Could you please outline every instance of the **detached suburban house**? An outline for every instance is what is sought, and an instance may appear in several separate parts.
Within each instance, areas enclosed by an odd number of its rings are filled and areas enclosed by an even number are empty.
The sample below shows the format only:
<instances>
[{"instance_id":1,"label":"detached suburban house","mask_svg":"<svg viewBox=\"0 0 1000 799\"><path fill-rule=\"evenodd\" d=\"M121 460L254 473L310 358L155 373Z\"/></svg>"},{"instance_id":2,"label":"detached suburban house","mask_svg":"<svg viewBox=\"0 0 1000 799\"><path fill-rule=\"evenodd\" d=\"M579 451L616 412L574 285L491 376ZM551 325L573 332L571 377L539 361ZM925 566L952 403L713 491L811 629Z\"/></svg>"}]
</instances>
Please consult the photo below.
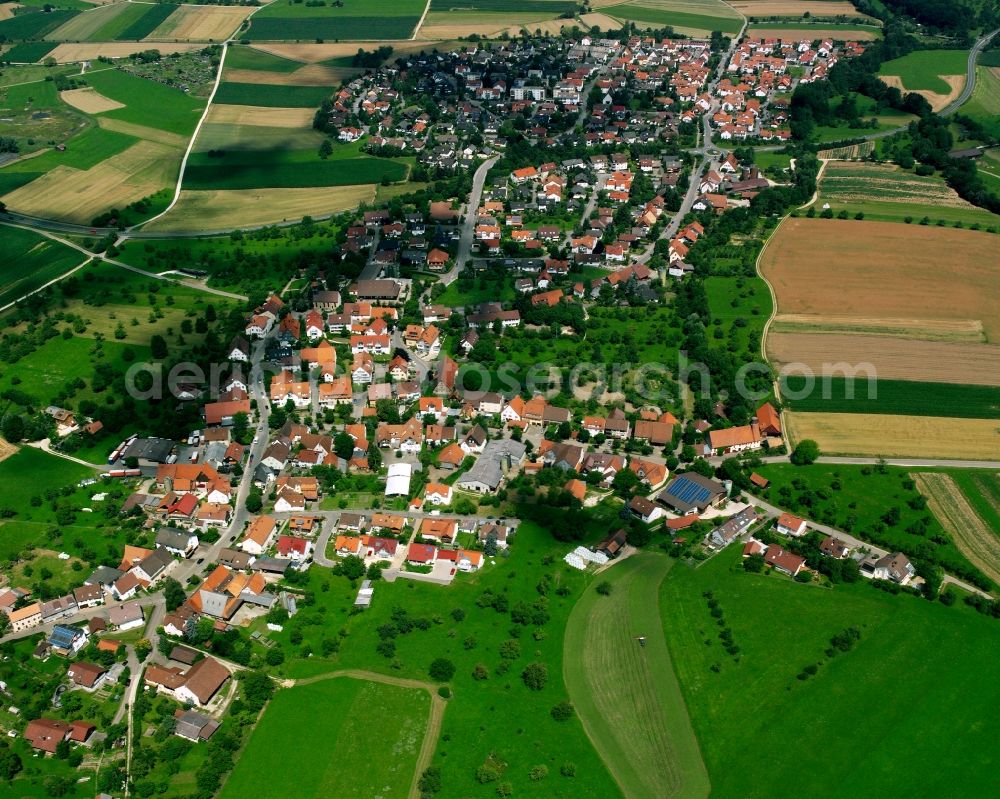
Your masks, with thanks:
<instances>
[{"instance_id":1,"label":"detached suburban house","mask_svg":"<svg viewBox=\"0 0 1000 799\"><path fill-rule=\"evenodd\" d=\"M805 520L786 512L781 514L777 520L776 525L776 531L781 534L799 538L807 532L807 524Z\"/></svg>"},{"instance_id":2,"label":"detached suburban house","mask_svg":"<svg viewBox=\"0 0 1000 799\"><path fill-rule=\"evenodd\" d=\"M726 497L726 490L723 484L694 472L686 472L673 479L657 497L657 501L671 509L680 515L701 514L708 508L722 504Z\"/></svg>"}]
</instances>

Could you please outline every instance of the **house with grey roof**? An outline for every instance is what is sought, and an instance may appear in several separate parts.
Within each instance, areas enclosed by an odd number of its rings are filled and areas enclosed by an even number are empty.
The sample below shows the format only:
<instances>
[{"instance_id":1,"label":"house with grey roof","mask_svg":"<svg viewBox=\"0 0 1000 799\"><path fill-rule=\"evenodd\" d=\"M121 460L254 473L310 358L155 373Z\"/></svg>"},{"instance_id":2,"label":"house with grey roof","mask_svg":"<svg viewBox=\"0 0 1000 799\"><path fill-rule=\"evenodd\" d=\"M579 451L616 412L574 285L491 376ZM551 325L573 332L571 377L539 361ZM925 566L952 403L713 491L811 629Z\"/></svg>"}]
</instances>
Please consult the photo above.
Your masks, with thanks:
<instances>
[{"instance_id":1,"label":"house with grey roof","mask_svg":"<svg viewBox=\"0 0 1000 799\"><path fill-rule=\"evenodd\" d=\"M459 489L481 493L491 493L496 492L507 474L517 469L525 458L526 450L524 443L508 439L489 440L485 445L482 453L469 471L456 482Z\"/></svg>"}]
</instances>

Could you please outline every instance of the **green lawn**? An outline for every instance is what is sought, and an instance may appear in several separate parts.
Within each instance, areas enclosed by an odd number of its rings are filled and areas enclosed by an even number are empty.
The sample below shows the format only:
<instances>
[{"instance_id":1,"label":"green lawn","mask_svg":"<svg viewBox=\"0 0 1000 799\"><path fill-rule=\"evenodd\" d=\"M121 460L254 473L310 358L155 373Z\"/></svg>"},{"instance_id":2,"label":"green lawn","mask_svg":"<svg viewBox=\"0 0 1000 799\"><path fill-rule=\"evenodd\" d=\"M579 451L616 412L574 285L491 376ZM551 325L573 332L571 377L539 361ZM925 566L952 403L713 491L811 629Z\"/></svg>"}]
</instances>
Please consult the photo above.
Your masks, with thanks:
<instances>
[{"instance_id":1,"label":"green lawn","mask_svg":"<svg viewBox=\"0 0 1000 799\"><path fill-rule=\"evenodd\" d=\"M0 253L0 306L15 300L82 263L87 256L60 243L28 230L3 226L1 230L4 245Z\"/></svg>"},{"instance_id":2,"label":"green lawn","mask_svg":"<svg viewBox=\"0 0 1000 799\"><path fill-rule=\"evenodd\" d=\"M660 624L660 586L674 562L662 554L640 553L604 573L585 592L570 615L565 638L564 675L571 698L593 742L627 798L666 795L673 797L707 797L710 789L708 776L676 678ZM609 596L598 593L595 586L607 582L612 587Z\"/></svg>"},{"instance_id":3,"label":"green lawn","mask_svg":"<svg viewBox=\"0 0 1000 799\"><path fill-rule=\"evenodd\" d=\"M23 510L27 499L46 487L62 488L68 485L73 485L85 477L94 476L94 471L86 467L30 447L24 446L15 454L0 462L0 507L13 507Z\"/></svg>"},{"instance_id":4,"label":"green lawn","mask_svg":"<svg viewBox=\"0 0 1000 799\"><path fill-rule=\"evenodd\" d=\"M297 761L294 779L296 797L329 797L365 799L374 796L407 796L430 712L430 697L425 690L393 686L371 681L340 677L281 691L273 698L221 793L219 799L236 799L251 793L263 799L284 799L288 793L288 758L301 751L304 729L309 729L310 755Z\"/></svg>"},{"instance_id":5,"label":"green lawn","mask_svg":"<svg viewBox=\"0 0 1000 799\"><path fill-rule=\"evenodd\" d=\"M927 90L942 94L948 94L951 90L947 82L940 78L944 75L966 75L968 50L921 50L909 53L903 57L884 62L879 69L879 75L900 76L905 90Z\"/></svg>"},{"instance_id":6,"label":"green lawn","mask_svg":"<svg viewBox=\"0 0 1000 799\"><path fill-rule=\"evenodd\" d=\"M993 743L1000 732L1000 719L991 711L1000 699L1000 666L992 655L1000 643L998 622L960 606L950 608L918 598L887 595L863 583L826 589L802 585L777 575L749 575L740 568L738 547L733 547L696 570L676 567L664 582L662 595L663 623L675 667L709 771L713 797L794 797L974 796L990 792L998 757ZM705 591L711 591L740 650L736 660L722 650L716 620L709 612ZM861 638L851 652L827 656L831 637L852 626L858 628ZM795 677L807 666L817 665L817 675L803 681Z\"/></svg>"},{"instance_id":7,"label":"green lawn","mask_svg":"<svg viewBox=\"0 0 1000 799\"><path fill-rule=\"evenodd\" d=\"M149 80L130 75L118 69L100 71L88 76L88 83L101 94L124 104L125 108L104 112L104 116L185 136L192 134L206 103L203 98L192 97L177 89Z\"/></svg>"},{"instance_id":8,"label":"green lawn","mask_svg":"<svg viewBox=\"0 0 1000 799\"><path fill-rule=\"evenodd\" d=\"M754 162L760 169L765 170L772 168L785 169L790 166L791 155L787 153L773 152L758 152L754 153Z\"/></svg>"},{"instance_id":9,"label":"green lawn","mask_svg":"<svg viewBox=\"0 0 1000 799\"><path fill-rule=\"evenodd\" d=\"M246 83L223 81L220 85L214 99L217 104L251 105L269 107L295 107L318 108L322 101L331 95L332 87L314 86L293 86Z\"/></svg>"},{"instance_id":10,"label":"green lawn","mask_svg":"<svg viewBox=\"0 0 1000 799\"><path fill-rule=\"evenodd\" d=\"M1000 387L967 385L878 379L869 397L868 381L836 377L817 381L809 393L805 377L795 375L783 379L782 394L786 406L797 411L872 413L969 418L1000 418ZM803 394L802 398L791 399Z\"/></svg>"},{"instance_id":11,"label":"green lawn","mask_svg":"<svg viewBox=\"0 0 1000 799\"><path fill-rule=\"evenodd\" d=\"M734 15L726 6L719 6L720 16L676 11L659 8L651 8L630 4L623 4L602 8L602 12L619 19L633 21L646 28L673 26L698 29L706 31L719 31L730 34L738 33L743 21Z\"/></svg>"},{"instance_id":12,"label":"green lawn","mask_svg":"<svg viewBox=\"0 0 1000 799\"><path fill-rule=\"evenodd\" d=\"M908 470L903 468L828 464L797 466L786 464L765 464L755 469L772 483L760 496L773 504L809 519L838 528L879 546L905 552L911 559L934 562L954 574L970 573L972 568L939 523L923 504L920 494L913 485Z\"/></svg>"}]
</instances>

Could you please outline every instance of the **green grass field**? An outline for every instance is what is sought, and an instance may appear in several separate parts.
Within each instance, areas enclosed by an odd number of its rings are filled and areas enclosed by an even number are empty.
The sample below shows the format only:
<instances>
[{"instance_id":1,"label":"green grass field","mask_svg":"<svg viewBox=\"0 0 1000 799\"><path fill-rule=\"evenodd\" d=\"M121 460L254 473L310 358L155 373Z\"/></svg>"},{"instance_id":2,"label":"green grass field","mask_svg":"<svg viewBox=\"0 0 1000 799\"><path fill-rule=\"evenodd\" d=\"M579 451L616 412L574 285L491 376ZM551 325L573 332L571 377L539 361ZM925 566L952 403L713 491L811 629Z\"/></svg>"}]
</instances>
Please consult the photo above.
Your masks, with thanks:
<instances>
[{"instance_id":1,"label":"green grass field","mask_svg":"<svg viewBox=\"0 0 1000 799\"><path fill-rule=\"evenodd\" d=\"M220 799L235 799L251 793L261 799L284 799L288 794L288 759L301 751L304 730L309 729L310 756L298 759L294 775L296 797L334 797L346 799L367 799L372 796L403 797L408 793L428 718L431 699L425 691L342 677L279 691L266 709L234 771L220 792Z\"/></svg>"},{"instance_id":2,"label":"green grass field","mask_svg":"<svg viewBox=\"0 0 1000 799\"><path fill-rule=\"evenodd\" d=\"M976 72L976 84L972 94L968 101L961 106L960 112L971 117L986 127L992 136L1000 138L1000 67L994 67L978 66Z\"/></svg>"},{"instance_id":3,"label":"green grass field","mask_svg":"<svg viewBox=\"0 0 1000 799\"><path fill-rule=\"evenodd\" d=\"M951 90L948 84L938 76L945 75L965 75L969 51L961 50L923 50L909 53L903 57L891 60L881 64L879 75L900 76L905 90L927 90L942 94L948 94Z\"/></svg>"},{"instance_id":4,"label":"green grass field","mask_svg":"<svg viewBox=\"0 0 1000 799\"><path fill-rule=\"evenodd\" d=\"M191 136L205 106L205 99L192 97L180 90L149 80L130 75L120 70L115 69L97 72L88 76L88 84L105 96L124 104L125 108L104 112L103 116L184 136Z\"/></svg>"},{"instance_id":5,"label":"green grass field","mask_svg":"<svg viewBox=\"0 0 1000 799\"><path fill-rule=\"evenodd\" d=\"M424 9L425 3L421 0L401 0L388 4L372 0L355 0L337 8L331 4L321 6L277 0L253 16L250 29L241 37L252 40L291 40L314 41L321 38L327 41L387 39L405 39L410 37Z\"/></svg>"},{"instance_id":6,"label":"green grass field","mask_svg":"<svg viewBox=\"0 0 1000 799\"><path fill-rule=\"evenodd\" d=\"M36 494L46 487L62 488L69 485L73 485L83 478L95 475L93 471L86 467L30 447L24 446L15 454L0 462L0 506L23 509L27 499Z\"/></svg>"},{"instance_id":7,"label":"green grass field","mask_svg":"<svg viewBox=\"0 0 1000 799\"><path fill-rule=\"evenodd\" d=\"M564 675L570 696L592 741L626 797L672 796L679 797L707 797L711 786L674 672L660 623L659 588L674 562L662 554L642 553L612 567L584 592L570 616L565 636ZM609 596L600 595L595 585L606 581L613 587ZM642 647L636 639L646 636Z\"/></svg>"},{"instance_id":8,"label":"green grass field","mask_svg":"<svg viewBox=\"0 0 1000 799\"><path fill-rule=\"evenodd\" d=\"M869 396L868 381L838 377L818 381L812 386L807 386L805 376L795 375L783 379L782 396L786 407L798 411L842 413L871 413L968 418L1000 418L1000 388L989 386L932 383L879 379L873 386L875 396Z\"/></svg>"},{"instance_id":9,"label":"green grass field","mask_svg":"<svg viewBox=\"0 0 1000 799\"><path fill-rule=\"evenodd\" d=\"M309 108L318 107L322 101L330 95L332 90L330 87L297 86L288 86L264 84L252 84L223 81L220 85L214 99L215 104L251 105L269 107L304 107Z\"/></svg>"},{"instance_id":10,"label":"green grass field","mask_svg":"<svg viewBox=\"0 0 1000 799\"><path fill-rule=\"evenodd\" d=\"M58 242L54 241L32 231L4 226L0 230L4 245L0 252L0 306L14 301L51 280L65 273L83 262L86 256Z\"/></svg>"},{"instance_id":11,"label":"green grass field","mask_svg":"<svg viewBox=\"0 0 1000 799\"><path fill-rule=\"evenodd\" d=\"M244 69L274 72L290 73L302 67L303 63L271 54L248 46L232 45L227 52L226 67L232 69Z\"/></svg>"},{"instance_id":12,"label":"green grass field","mask_svg":"<svg viewBox=\"0 0 1000 799\"><path fill-rule=\"evenodd\" d=\"M86 127L85 118L61 100L54 81L44 80L44 67L30 66L16 66L3 69L6 88L0 94L0 117L4 118L3 127L4 135L15 137L19 143L21 154L27 154L58 143L63 143ZM65 74L65 68L54 68L51 74ZM0 169L1 176L10 167Z\"/></svg>"},{"instance_id":13,"label":"green grass field","mask_svg":"<svg viewBox=\"0 0 1000 799\"><path fill-rule=\"evenodd\" d=\"M763 464L755 470L771 481L770 487L761 493L762 497L773 504L809 519L840 529L883 547L902 551L915 560L928 560L941 564L948 572L959 573L970 568L967 561L930 512L922 507L918 491L911 485L908 470L896 467L885 467L884 472L874 467L834 464L817 464L799 467L788 464ZM898 522L883 518L893 508L898 509Z\"/></svg>"},{"instance_id":14,"label":"green grass field","mask_svg":"<svg viewBox=\"0 0 1000 799\"><path fill-rule=\"evenodd\" d=\"M140 40L149 35L179 7L179 6L165 3L160 3L145 8L142 13L127 20L129 24L120 26L120 30L116 31L113 37L118 40Z\"/></svg>"},{"instance_id":15,"label":"green grass field","mask_svg":"<svg viewBox=\"0 0 1000 799\"><path fill-rule=\"evenodd\" d=\"M904 128L911 122L917 120L914 115L894 112L879 115L873 118L877 120L877 128L853 128L848 125L828 126L817 126L812 139L817 143L827 143L860 138L875 132L887 131L899 128Z\"/></svg>"},{"instance_id":16,"label":"green grass field","mask_svg":"<svg viewBox=\"0 0 1000 799\"><path fill-rule=\"evenodd\" d=\"M394 182L404 180L407 174L407 163L401 159L394 160L358 155L356 148L338 148L329 159L321 160L315 150L286 151L282 150L240 150L226 153L221 157L213 157L207 153L197 153L192 155L185 173L185 189L235 189L277 187L310 187L352 185L379 182L384 178Z\"/></svg>"},{"instance_id":17,"label":"green grass field","mask_svg":"<svg viewBox=\"0 0 1000 799\"><path fill-rule=\"evenodd\" d=\"M42 174L60 165L82 170L89 169L101 162L124 151L138 141L136 137L95 126L90 126L68 140L63 151L51 150L36 157L15 163L0 170L0 177L7 174L20 173Z\"/></svg>"},{"instance_id":18,"label":"green grass field","mask_svg":"<svg viewBox=\"0 0 1000 799\"><path fill-rule=\"evenodd\" d=\"M992 742L1000 731L1000 720L990 710L1000 698L1000 667L990 655L1000 643L1000 625L960 605L950 608L918 598L886 595L865 584L841 585L831 590L801 585L780 576L747 574L740 568L738 548L731 548L699 569L675 568L664 583L662 596L663 622L671 653L711 777L713 797L787 797L808 794L827 797L972 796L990 792L991 772L997 758ZM721 650L715 619L710 615L703 592L711 590L740 650L738 663ZM853 625L862 636L852 651L829 658L830 638ZM818 665L817 675L801 682L795 676L808 664ZM933 719L933 734L927 734L928 719Z\"/></svg>"},{"instance_id":19,"label":"green grass field","mask_svg":"<svg viewBox=\"0 0 1000 799\"><path fill-rule=\"evenodd\" d=\"M22 42L4 53L4 59L14 63L34 63L39 61L43 58L57 46L56 42L36 41L31 42Z\"/></svg>"},{"instance_id":20,"label":"green grass field","mask_svg":"<svg viewBox=\"0 0 1000 799\"><path fill-rule=\"evenodd\" d=\"M704 14L670 10L663 8L652 8L630 3L600 8L600 11L618 19L633 21L640 27L650 28L672 26L710 31L717 30L730 34L738 33L743 21L726 6L719 5L719 15Z\"/></svg>"},{"instance_id":21,"label":"green grass field","mask_svg":"<svg viewBox=\"0 0 1000 799\"><path fill-rule=\"evenodd\" d=\"M41 39L54 30L76 16L80 12L73 10L56 10L45 12L40 10L19 14L0 22L0 36L9 41L27 41Z\"/></svg>"}]
</instances>

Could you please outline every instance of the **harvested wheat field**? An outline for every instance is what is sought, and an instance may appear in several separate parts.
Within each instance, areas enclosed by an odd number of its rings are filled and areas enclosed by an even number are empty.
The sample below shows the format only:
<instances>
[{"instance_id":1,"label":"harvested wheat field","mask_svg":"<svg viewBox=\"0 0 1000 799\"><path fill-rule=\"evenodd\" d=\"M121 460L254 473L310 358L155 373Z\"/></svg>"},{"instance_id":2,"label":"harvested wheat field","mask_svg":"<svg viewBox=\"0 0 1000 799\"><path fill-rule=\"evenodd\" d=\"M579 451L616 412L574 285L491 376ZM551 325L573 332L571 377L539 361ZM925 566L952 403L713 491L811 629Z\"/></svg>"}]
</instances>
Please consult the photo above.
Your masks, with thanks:
<instances>
[{"instance_id":1,"label":"harvested wheat field","mask_svg":"<svg viewBox=\"0 0 1000 799\"><path fill-rule=\"evenodd\" d=\"M1000 424L995 420L876 414L789 412L784 413L788 433L794 442L809 438L817 441L822 452L827 455L878 457L900 457L972 460L995 460L1000 452Z\"/></svg>"},{"instance_id":2,"label":"harvested wheat field","mask_svg":"<svg viewBox=\"0 0 1000 799\"><path fill-rule=\"evenodd\" d=\"M747 16L763 17L768 16L800 16L808 11L812 16L821 18L842 15L846 15L850 17L865 17L849 2L838 0L768 0L734 0L728 4Z\"/></svg>"},{"instance_id":3,"label":"harvested wheat field","mask_svg":"<svg viewBox=\"0 0 1000 799\"><path fill-rule=\"evenodd\" d=\"M596 26L604 31L617 30L623 27L623 23L607 14L592 12L579 17L580 20L587 29Z\"/></svg>"},{"instance_id":4,"label":"harvested wheat field","mask_svg":"<svg viewBox=\"0 0 1000 799\"><path fill-rule=\"evenodd\" d=\"M885 83L907 93L911 91L924 97L930 104L934 112L939 111L957 98L960 94L964 86L966 75L942 75L938 76L949 85L950 90L947 94L943 94L925 89L911 90L905 88L901 77L894 75L883 75L879 78Z\"/></svg>"},{"instance_id":5,"label":"harvested wheat field","mask_svg":"<svg viewBox=\"0 0 1000 799\"><path fill-rule=\"evenodd\" d=\"M802 365L818 375L832 375L834 364L849 364L857 368L863 364L871 364L880 379L1000 386L1000 346L907 339L889 336L829 333L794 333L768 332L765 354L775 367L785 372L800 373Z\"/></svg>"},{"instance_id":6,"label":"harvested wheat field","mask_svg":"<svg viewBox=\"0 0 1000 799\"><path fill-rule=\"evenodd\" d=\"M0 22L11 18L16 15L14 13L15 10L24 7L17 3L6 3L0 6Z\"/></svg>"},{"instance_id":7,"label":"harvested wheat field","mask_svg":"<svg viewBox=\"0 0 1000 799\"><path fill-rule=\"evenodd\" d=\"M455 39L475 34L490 37L511 28L517 31L523 28L533 31L547 21L556 21L557 13L511 12L512 13L468 11L440 12L430 11L417 34L420 40L436 40ZM561 24L572 23L572 20L559 20Z\"/></svg>"},{"instance_id":8,"label":"harvested wheat field","mask_svg":"<svg viewBox=\"0 0 1000 799\"><path fill-rule=\"evenodd\" d=\"M80 170L60 165L33 181L5 195L2 199L8 205L25 214L88 225L94 217L114 207L122 207L172 185L175 181L180 159L180 150L160 144L142 141L87 170Z\"/></svg>"},{"instance_id":9,"label":"harvested wheat field","mask_svg":"<svg viewBox=\"0 0 1000 799\"><path fill-rule=\"evenodd\" d=\"M978 514L950 475L937 473L913 473L913 477L920 491L928 500L928 506L968 560L996 583L1000 583L1000 538L997 533L991 530L983 518Z\"/></svg>"},{"instance_id":10,"label":"harvested wheat field","mask_svg":"<svg viewBox=\"0 0 1000 799\"><path fill-rule=\"evenodd\" d=\"M69 105L85 113L96 114L126 107L123 104L102 95L92 88L82 88L60 92L60 98Z\"/></svg>"},{"instance_id":11,"label":"harvested wheat field","mask_svg":"<svg viewBox=\"0 0 1000 799\"><path fill-rule=\"evenodd\" d=\"M162 40L223 41L233 34L253 9L245 6L205 6L181 5L143 40L149 42Z\"/></svg>"},{"instance_id":12,"label":"harvested wheat field","mask_svg":"<svg viewBox=\"0 0 1000 799\"><path fill-rule=\"evenodd\" d=\"M980 344L985 342L983 327L979 320L942 320L908 319L884 317L861 317L832 314L818 317L804 314L779 314L774 317L770 330L776 333L828 333L872 334L927 341L942 341Z\"/></svg>"},{"instance_id":13,"label":"harvested wheat field","mask_svg":"<svg viewBox=\"0 0 1000 799\"><path fill-rule=\"evenodd\" d=\"M254 83L274 85L307 86L326 86L331 87L336 85L343 70L319 64L309 64L290 73L286 73L258 70L236 69L226 70L225 77L227 81L239 83Z\"/></svg>"},{"instance_id":14,"label":"harvested wheat field","mask_svg":"<svg viewBox=\"0 0 1000 799\"><path fill-rule=\"evenodd\" d=\"M46 56L54 58L59 63L72 63L86 60L92 61L101 56L112 58L124 58L137 51L136 42L101 42L89 43L82 43L65 43L59 44ZM163 55L202 49L205 45L191 42L177 42L179 43L158 44L156 48Z\"/></svg>"},{"instance_id":15,"label":"harvested wheat field","mask_svg":"<svg viewBox=\"0 0 1000 799\"><path fill-rule=\"evenodd\" d=\"M368 184L330 188L300 188L198 191L182 191L178 203L172 210L143 229L149 231L165 232L188 231L213 231L298 220L307 215L319 217L354 208L363 202L374 200L376 186Z\"/></svg>"},{"instance_id":16,"label":"harvested wheat field","mask_svg":"<svg viewBox=\"0 0 1000 799\"><path fill-rule=\"evenodd\" d=\"M777 313L826 317L834 308L839 315L877 318L882 317L928 320L980 320L989 342L1000 342L1000 262L997 236L983 232L881 222L786 218L761 255L761 274L770 282L777 299Z\"/></svg>"},{"instance_id":17,"label":"harvested wheat field","mask_svg":"<svg viewBox=\"0 0 1000 799\"><path fill-rule=\"evenodd\" d=\"M205 122L209 124L234 124L269 127L300 128L311 126L315 111L310 108L291 108L212 104Z\"/></svg>"},{"instance_id":18,"label":"harvested wheat field","mask_svg":"<svg viewBox=\"0 0 1000 799\"><path fill-rule=\"evenodd\" d=\"M880 38L880 31L857 27L851 28L824 27L820 25L811 26L807 29L797 28L784 28L778 26L764 25L759 26L755 25L748 28L748 35L757 37L778 38L784 41L809 40L828 38L839 41L872 41Z\"/></svg>"}]
</instances>

